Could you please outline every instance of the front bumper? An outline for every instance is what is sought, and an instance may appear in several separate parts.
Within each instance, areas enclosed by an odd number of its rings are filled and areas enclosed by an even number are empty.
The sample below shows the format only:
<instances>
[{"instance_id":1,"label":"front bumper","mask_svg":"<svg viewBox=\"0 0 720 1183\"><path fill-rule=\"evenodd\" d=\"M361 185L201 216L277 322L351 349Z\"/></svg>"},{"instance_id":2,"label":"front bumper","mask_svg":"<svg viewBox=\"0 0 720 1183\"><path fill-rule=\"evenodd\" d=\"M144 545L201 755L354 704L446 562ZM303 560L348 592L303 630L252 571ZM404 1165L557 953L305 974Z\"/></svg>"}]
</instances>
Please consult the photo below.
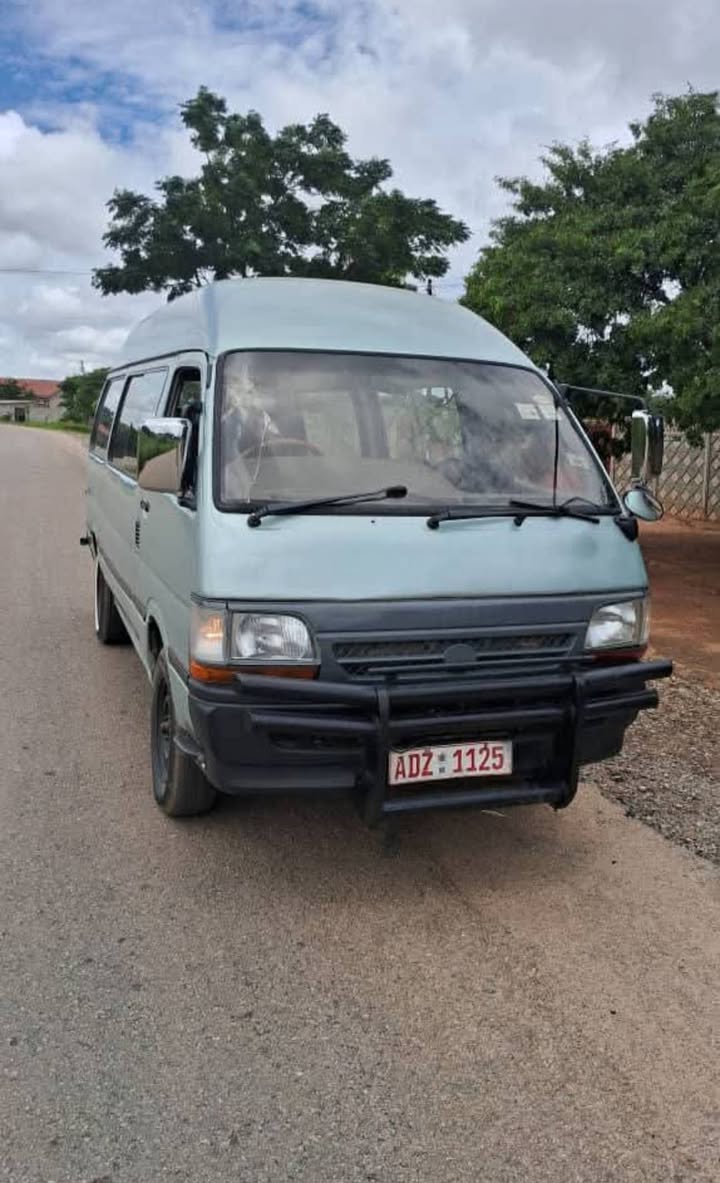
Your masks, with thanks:
<instances>
[{"instance_id":1,"label":"front bumper","mask_svg":"<svg viewBox=\"0 0 720 1183\"><path fill-rule=\"evenodd\" d=\"M432 808L473 805L498 806L544 802L559 808L567 806L576 793L580 765L613 756L621 749L624 731L640 710L657 706L658 694L645 683L671 675L672 662L659 660L562 672L455 681L382 685L284 679L239 674L232 687L210 688L190 681L190 713L201 759L209 779L222 791L237 794L359 788L362 794L364 816L370 825L389 815ZM511 738L516 752L512 777L445 782L439 787L414 791L390 789L387 783L389 750L476 739Z\"/></svg>"}]
</instances>

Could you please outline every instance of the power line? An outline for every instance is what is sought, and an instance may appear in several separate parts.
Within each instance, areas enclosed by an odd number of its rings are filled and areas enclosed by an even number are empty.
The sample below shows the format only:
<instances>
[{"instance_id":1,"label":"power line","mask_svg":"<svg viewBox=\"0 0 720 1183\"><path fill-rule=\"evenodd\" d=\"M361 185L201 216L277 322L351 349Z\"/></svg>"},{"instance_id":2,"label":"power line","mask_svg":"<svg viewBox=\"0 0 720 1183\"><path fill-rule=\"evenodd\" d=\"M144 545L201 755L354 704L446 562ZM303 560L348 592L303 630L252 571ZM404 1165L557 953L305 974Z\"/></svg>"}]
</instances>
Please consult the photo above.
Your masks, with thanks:
<instances>
[{"instance_id":1,"label":"power line","mask_svg":"<svg viewBox=\"0 0 720 1183\"><path fill-rule=\"evenodd\" d=\"M95 273L91 270L36 268L8 267L0 267L0 275L36 275L59 276L75 276L90 277ZM456 289L464 287L464 280L442 280L431 279L432 290L429 294L438 289Z\"/></svg>"},{"instance_id":2,"label":"power line","mask_svg":"<svg viewBox=\"0 0 720 1183\"><path fill-rule=\"evenodd\" d=\"M57 269L39 268L0 267L0 274L18 274L23 275L27 274L48 275L62 275L91 276L94 272L86 270Z\"/></svg>"}]
</instances>

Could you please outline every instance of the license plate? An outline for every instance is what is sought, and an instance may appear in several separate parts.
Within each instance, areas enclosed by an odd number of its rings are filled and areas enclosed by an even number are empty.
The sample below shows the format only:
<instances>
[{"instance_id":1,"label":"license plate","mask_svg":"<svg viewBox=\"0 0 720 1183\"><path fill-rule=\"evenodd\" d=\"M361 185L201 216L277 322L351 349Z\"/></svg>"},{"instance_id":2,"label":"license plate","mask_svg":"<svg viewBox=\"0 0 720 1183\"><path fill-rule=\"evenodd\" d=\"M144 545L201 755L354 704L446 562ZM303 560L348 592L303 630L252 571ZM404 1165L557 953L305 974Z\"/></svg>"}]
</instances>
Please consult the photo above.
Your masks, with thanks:
<instances>
[{"instance_id":1,"label":"license plate","mask_svg":"<svg viewBox=\"0 0 720 1183\"><path fill-rule=\"evenodd\" d=\"M512 743L508 741L476 741L476 742L411 749L406 751L394 751L390 753L388 779L390 785L403 785L429 781L509 775L512 771Z\"/></svg>"}]
</instances>

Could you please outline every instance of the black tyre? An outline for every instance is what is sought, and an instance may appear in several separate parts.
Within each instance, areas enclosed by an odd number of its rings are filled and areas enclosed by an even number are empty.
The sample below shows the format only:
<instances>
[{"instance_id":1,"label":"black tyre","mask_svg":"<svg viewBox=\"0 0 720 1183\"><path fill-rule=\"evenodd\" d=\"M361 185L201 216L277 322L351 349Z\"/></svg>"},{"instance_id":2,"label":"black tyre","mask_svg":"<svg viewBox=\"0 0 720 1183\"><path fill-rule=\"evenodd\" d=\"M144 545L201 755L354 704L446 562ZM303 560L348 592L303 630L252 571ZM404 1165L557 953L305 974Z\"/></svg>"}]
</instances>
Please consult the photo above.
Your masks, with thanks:
<instances>
[{"instance_id":1,"label":"black tyre","mask_svg":"<svg viewBox=\"0 0 720 1183\"><path fill-rule=\"evenodd\" d=\"M157 659L153 681L151 716L151 748L153 791L157 804L170 817L192 816L204 813L212 808L216 800L216 791L193 760L179 749L175 742L176 724L165 653L163 650Z\"/></svg>"},{"instance_id":2,"label":"black tyre","mask_svg":"<svg viewBox=\"0 0 720 1183\"><path fill-rule=\"evenodd\" d=\"M96 636L102 644L111 645L126 643L129 639L127 631L117 609L112 593L105 580L98 560L96 559L95 568L94 615Z\"/></svg>"}]
</instances>

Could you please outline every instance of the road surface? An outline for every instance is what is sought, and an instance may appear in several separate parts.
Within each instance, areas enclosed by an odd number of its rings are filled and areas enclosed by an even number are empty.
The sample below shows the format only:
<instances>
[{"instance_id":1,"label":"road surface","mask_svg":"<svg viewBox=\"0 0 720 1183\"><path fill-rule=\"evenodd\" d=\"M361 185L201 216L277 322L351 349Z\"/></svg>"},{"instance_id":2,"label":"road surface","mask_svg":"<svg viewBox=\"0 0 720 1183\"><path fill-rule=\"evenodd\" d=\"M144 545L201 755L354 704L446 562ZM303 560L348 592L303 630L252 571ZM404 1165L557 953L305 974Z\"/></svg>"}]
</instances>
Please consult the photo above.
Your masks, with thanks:
<instances>
[{"instance_id":1,"label":"road surface","mask_svg":"<svg viewBox=\"0 0 720 1183\"><path fill-rule=\"evenodd\" d=\"M148 687L132 649L103 649L93 640L90 558L77 544L83 529L84 464L77 440L26 429L0 426L0 685L0 1179L20 1183L231 1183L410 1183L714 1180L720 1179L718 1083L718 881L708 865L672 846L586 786L573 808L558 816L541 807L494 815L425 816L407 820L398 857L389 858L343 802L229 802L207 819L178 823L163 817L151 801L148 755Z\"/></svg>"}]
</instances>

